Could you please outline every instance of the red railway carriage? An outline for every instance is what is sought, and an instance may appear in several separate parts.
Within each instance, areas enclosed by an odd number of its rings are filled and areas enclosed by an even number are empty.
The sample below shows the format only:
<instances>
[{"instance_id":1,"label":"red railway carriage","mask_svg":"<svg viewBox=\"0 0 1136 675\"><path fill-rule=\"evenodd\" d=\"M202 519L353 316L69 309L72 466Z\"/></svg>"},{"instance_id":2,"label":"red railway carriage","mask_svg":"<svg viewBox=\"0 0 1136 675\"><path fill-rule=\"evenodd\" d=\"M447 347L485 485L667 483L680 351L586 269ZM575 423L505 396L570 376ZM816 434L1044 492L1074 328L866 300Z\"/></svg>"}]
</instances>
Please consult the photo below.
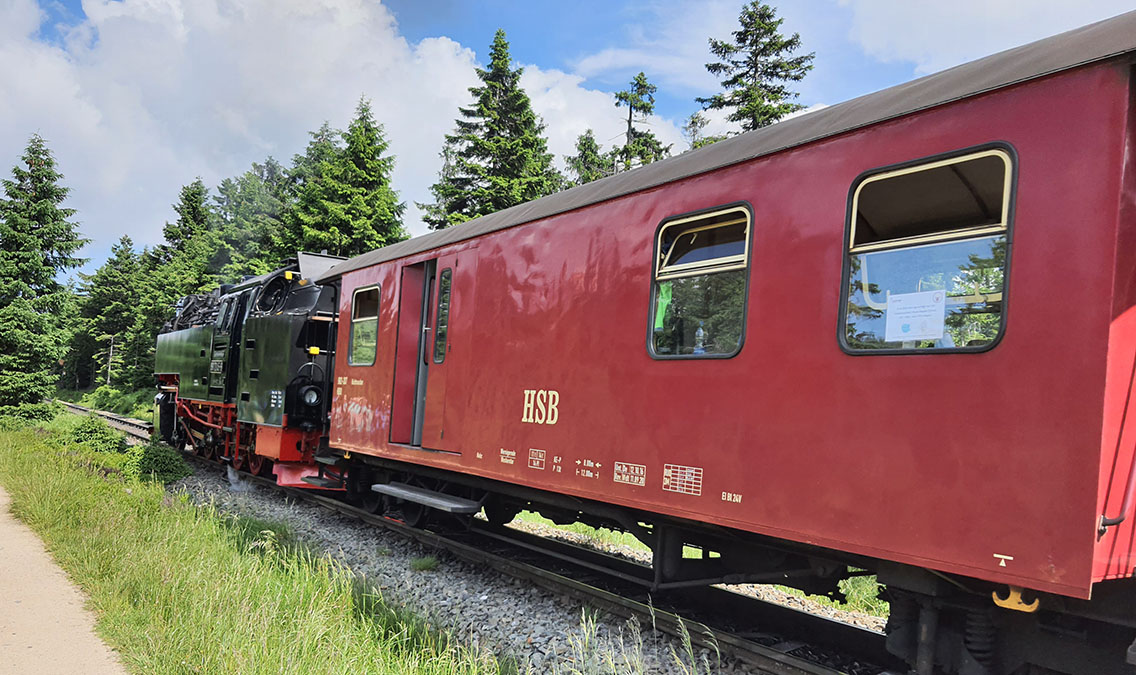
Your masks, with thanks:
<instances>
[{"instance_id":1,"label":"red railway carriage","mask_svg":"<svg viewBox=\"0 0 1136 675\"><path fill-rule=\"evenodd\" d=\"M340 318L328 445L354 462L356 480L406 502L457 510L470 503L502 521L526 504L568 519L597 517L637 532L656 549L655 588L714 579L781 579L813 591L833 590L850 563L879 572L893 601L888 645L922 672L999 673L1040 665L1058 672L1129 672L1123 652L1133 638L1133 433L1128 422L1136 364L1136 94L1133 76L1135 12L712 145L707 148L342 262L316 282L340 284ZM685 542L716 553L701 567L669 555Z\"/></svg>"}]
</instances>

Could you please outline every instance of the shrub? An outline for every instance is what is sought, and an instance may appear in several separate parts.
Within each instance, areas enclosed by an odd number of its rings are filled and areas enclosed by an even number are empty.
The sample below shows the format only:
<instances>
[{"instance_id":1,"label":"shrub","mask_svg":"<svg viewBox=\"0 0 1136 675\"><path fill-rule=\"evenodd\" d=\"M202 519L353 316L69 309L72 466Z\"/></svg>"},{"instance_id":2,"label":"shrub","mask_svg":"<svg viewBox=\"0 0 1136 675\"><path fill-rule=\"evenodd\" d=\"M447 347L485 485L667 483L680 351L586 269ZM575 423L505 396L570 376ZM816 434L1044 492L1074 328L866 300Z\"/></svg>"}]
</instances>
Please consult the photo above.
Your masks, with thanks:
<instances>
[{"instance_id":1,"label":"shrub","mask_svg":"<svg viewBox=\"0 0 1136 675\"><path fill-rule=\"evenodd\" d=\"M93 415L85 417L70 432L70 440L97 452L126 452L127 444L124 436L111 428L102 418Z\"/></svg>"},{"instance_id":2,"label":"shrub","mask_svg":"<svg viewBox=\"0 0 1136 675\"><path fill-rule=\"evenodd\" d=\"M182 457L179 452L161 443L151 441L150 443L131 446L127 452L129 458L123 468L123 474L128 477L143 479L150 479L167 484L193 474L192 470Z\"/></svg>"}]
</instances>

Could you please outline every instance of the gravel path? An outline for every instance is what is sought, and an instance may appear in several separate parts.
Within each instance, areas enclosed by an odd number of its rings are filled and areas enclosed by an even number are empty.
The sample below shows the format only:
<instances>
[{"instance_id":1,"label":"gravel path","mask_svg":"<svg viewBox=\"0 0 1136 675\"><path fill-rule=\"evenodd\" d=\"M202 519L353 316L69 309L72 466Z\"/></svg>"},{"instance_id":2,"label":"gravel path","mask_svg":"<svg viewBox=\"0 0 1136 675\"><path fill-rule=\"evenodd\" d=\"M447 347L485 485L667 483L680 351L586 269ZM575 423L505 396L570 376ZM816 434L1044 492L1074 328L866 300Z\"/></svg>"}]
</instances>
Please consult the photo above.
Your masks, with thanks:
<instances>
[{"instance_id":1,"label":"gravel path","mask_svg":"<svg viewBox=\"0 0 1136 675\"><path fill-rule=\"evenodd\" d=\"M546 673L579 673L580 661L615 662L618 672L641 673L691 672L681 643L667 635L638 627L619 618L600 613L595 620L594 636L582 626L583 604L427 548L396 533L364 525L355 520L305 502L296 502L275 491L243 482L234 489L221 470L197 467L195 474L172 485L170 490L186 492L195 503L213 502L221 511L287 524L302 541L316 551L329 553L377 586L387 603L404 607L466 643L518 661L523 672ZM696 658L710 664L694 672L756 673L745 664L719 660L715 653L696 647ZM410 561L430 555L440 561L433 571L413 571ZM680 654L686 666L681 668L675 660ZM591 648L580 647L586 641Z\"/></svg>"}]
</instances>

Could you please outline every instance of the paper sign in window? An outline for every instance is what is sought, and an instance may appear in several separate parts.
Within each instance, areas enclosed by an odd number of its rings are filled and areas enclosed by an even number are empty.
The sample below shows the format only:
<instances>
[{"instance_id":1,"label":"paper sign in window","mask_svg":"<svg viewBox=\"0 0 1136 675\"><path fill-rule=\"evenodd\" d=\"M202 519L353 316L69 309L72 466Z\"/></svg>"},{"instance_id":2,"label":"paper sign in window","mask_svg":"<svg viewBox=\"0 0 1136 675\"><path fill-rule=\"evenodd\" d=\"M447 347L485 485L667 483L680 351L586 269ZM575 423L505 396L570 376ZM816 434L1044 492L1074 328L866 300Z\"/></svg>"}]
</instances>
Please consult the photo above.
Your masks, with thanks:
<instances>
[{"instance_id":1,"label":"paper sign in window","mask_svg":"<svg viewBox=\"0 0 1136 675\"><path fill-rule=\"evenodd\" d=\"M888 298L886 314L885 337L886 342L897 342L921 340L939 340L943 338L946 307L946 291L938 290L903 294L891 294Z\"/></svg>"}]
</instances>

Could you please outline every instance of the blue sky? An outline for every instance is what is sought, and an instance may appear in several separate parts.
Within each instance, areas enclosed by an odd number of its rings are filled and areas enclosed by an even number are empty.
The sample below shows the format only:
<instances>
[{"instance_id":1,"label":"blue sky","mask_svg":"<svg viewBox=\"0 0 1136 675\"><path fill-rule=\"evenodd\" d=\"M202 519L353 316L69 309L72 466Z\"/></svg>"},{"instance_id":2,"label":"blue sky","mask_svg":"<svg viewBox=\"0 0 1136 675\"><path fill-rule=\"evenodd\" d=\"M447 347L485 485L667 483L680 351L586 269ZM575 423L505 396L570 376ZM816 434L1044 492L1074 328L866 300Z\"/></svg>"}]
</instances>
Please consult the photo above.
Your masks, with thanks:
<instances>
[{"instance_id":1,"label":"blue sky","mask_svg":"<svg viewBox=\"0 0 1136 675\"><path fill-rule=\"evenodd\" d=\"M426 202L441 163L437 153L476 77L497 27L506 29L514 59L527 70L522 83L545 122L551 150L560 158L571 153L576 136L591 127L602 144L617 139L625 114L614 107L612 96L642 69L658 88L656 113L649 126L678 152L687 147L678 127L698 107L693 98L716 93L717 82L705 70L708 37L728 38L743 3L736 0L581 0L571 3L489 0L113 0L0 0L0 133L0 173L14 164L32 132L45 136L56 155L82 230L91 240L88 270L102 262L114 240L127 233L138 246L157 244L180 187L200 175L210 187L271 155L287 163L323 121L345 127L360 96L370 97L397 159L392 183L409 206L405 221L412 234L424 233L414 202ZM786 0L776 4L785 31L800 33L805 50L817 52L813 70L798 86L800 104L822 107L1136 8L1136 0L952 0ZM709 131L729 128L718 115Z\"/></svg>"}]
</instances>

